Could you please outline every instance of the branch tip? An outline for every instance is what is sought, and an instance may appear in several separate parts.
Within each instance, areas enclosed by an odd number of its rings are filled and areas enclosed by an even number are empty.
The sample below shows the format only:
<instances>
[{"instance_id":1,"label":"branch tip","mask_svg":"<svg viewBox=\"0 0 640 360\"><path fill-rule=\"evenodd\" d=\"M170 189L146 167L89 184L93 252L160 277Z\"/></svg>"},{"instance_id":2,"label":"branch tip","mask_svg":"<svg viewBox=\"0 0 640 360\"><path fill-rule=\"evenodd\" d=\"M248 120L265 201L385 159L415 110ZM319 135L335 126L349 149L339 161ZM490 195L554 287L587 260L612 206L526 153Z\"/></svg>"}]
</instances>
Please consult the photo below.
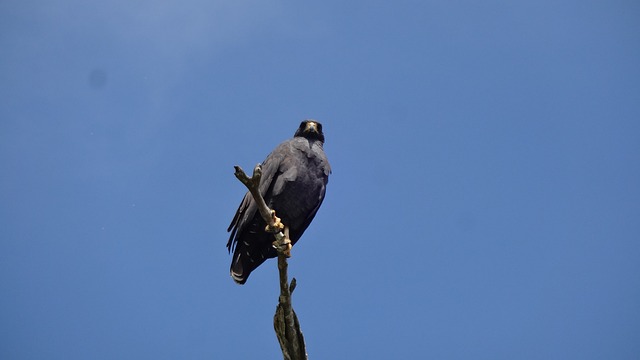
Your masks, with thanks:
<instances>
[{"instance_id":1,"label":"branch tip","mask_svg":"<svg viewBox=\"0 0 640 360\"><path fill-rule=\"evenodd\" d=\"M292 294L297 285L297 282L295 278L292 278L289 288L289 291L292 296Z\"/></svg>"}]
</instances>

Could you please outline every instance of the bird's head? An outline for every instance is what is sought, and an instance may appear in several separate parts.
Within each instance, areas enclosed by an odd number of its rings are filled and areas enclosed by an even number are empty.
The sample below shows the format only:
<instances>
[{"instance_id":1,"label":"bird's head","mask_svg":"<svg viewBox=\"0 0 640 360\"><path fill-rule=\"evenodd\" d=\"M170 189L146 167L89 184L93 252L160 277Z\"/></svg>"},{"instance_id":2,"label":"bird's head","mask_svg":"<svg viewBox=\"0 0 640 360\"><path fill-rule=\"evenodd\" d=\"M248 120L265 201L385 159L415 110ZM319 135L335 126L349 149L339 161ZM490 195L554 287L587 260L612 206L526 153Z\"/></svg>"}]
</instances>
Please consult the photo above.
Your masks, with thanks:
<instances>
[{"instance_id":1,"label":"bird's head","mask_svg":"<svg viewBox=\"0 0 640 360\"><path fill-rule=\"evenodd\" d=\"M295 138L299 136L304 137L310 140L318 140L324 143L324 135L322 129L322 124L314 120L309 119L302 121L298 129L294 135Z\"/></svg>"}]
</instances>

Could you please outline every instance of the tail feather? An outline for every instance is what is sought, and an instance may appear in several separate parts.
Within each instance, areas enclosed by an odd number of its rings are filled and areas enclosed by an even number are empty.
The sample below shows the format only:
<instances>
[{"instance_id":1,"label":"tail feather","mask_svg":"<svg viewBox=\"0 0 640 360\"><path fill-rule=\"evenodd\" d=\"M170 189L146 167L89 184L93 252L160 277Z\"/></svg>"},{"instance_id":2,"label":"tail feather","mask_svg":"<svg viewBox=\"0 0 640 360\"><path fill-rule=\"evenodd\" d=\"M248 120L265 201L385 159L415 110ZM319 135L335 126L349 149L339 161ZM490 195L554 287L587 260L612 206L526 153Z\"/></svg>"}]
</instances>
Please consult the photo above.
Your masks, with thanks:
<instances>
[{"instance_id":1,"label":"tail feather","mask_svg":"<svg viewBox=\"0 0 640 360\"><path fill-rule=\"evenodd\" d=\"M230 274L235 282L241 285L245 283L253 270L254 270L269 258L278 256L276 252L269 243L268 246L257 247L248 245L241 240L236 247L230 269Z\"/></svg>"},{"instance_id":2,"label":"tail feather","mask_svg":"<svg viewBox=\"0 0 640 360\"><path fill-rule=\"evenodd\" d=\"M231 265L230 274L233 279L236 283L241 284L241 285L245 283L250 273L250 271L245 274L241 259L240 258L240 254L235 255Z\"/></svg>"}]
</instances>

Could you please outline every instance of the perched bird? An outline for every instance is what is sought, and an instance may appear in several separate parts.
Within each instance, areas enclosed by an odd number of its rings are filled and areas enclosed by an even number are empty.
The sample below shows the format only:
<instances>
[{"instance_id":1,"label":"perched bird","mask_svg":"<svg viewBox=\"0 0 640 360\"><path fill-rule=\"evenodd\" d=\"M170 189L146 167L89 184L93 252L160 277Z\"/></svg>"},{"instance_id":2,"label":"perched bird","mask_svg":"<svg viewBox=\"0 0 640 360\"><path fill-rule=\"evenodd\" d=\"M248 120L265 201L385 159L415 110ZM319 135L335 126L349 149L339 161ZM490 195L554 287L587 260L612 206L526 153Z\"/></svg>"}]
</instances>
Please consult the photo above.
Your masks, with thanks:
<instances>
[{"instance_id":1,"label":"perched bird","mask_svg":"<svg viewBox=\"0 0 640 360\"><path fill-rule=\"evenodd\" d=\"M323 149L324 137L321 124L314 120L303 120L292 138L283 142L274 149L262 163L262 174L259 189L268 207L274 211L288 230L292 246L296 243L312 221L324 199L326 186L331 169ZM251 194L247 191L227 231L231 232L227 245L229 252L234 251L230 271L232 278L239 284L244 284L251 272L266 260L277 256L277 250L273 247L274 235L265 231L266 224L259 212Z\"/></svg>"}]
</instances>

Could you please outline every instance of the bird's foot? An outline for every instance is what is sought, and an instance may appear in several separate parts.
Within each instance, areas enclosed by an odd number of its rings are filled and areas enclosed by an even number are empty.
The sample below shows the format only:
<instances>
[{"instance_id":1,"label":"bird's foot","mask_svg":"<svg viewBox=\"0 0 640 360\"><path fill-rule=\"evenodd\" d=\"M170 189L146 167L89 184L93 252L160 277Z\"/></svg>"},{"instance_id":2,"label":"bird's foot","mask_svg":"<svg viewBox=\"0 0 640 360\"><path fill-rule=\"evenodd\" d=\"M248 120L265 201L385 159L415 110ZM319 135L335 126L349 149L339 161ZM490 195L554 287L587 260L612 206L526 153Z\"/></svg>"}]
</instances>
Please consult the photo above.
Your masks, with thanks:
<instances>
[{"instance_id":1,"label":"bird's foot","mask_svg":"<svg viewBox=\"0 0 640 360\"><path fill-rule=\"evenodd\" d=\"M284 237L280 240L277 240L272 243L273 247L280 253L284 254L287 258L291 257L292 242L291 241L288 237Z\"/></svg>"},{"instance_id":2,"label":"bird's foot","mask_svg":"<svg viewBox=\"0 0 640 360\"><path fill-rule=\"evenodd\" d=\"M276 214L275 210L271 210L271 215L273 222L273 226L268 224L265 228L265 231L271 233L277 233L283 231L284 227L284 225L281 221L281 219L276 216Z\"/></svg>"}]
</instances>

